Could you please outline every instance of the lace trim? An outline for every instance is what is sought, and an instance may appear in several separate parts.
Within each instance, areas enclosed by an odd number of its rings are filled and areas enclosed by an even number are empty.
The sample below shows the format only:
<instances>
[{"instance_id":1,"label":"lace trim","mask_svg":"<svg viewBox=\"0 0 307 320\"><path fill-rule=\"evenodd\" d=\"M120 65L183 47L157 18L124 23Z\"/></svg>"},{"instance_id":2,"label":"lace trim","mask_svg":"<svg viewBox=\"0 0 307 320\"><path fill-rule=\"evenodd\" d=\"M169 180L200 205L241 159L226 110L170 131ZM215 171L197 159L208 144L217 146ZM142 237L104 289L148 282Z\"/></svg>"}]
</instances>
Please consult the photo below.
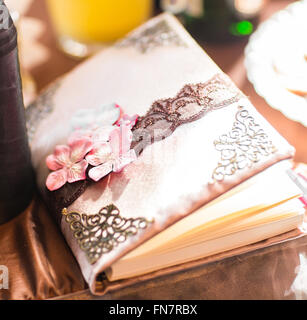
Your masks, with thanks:
<instances>
[{"instance_id":1,"label":"lace trim","mask_svg":"<svg viewBox=\"0 0 307 320\"><path fill-rule=\"evenodd\" d=\"M26 122L28 133L28 137L30 142L32 141L36 132L38 126L42 120L46 118L46 116L52 112L54 107L54 96L60 86L61 81L57 81L47 88L37 99L37 100L26 108L25 113Z\"/></svg>"},{"instance_id":2,"label":"lace trim","mask_svg":"<svg viewBox=\"0 0 307 320\"><path fill-rule=\"evenodd\" d=\"M167 21L163 20L158 22L152 26L147 27L146 29L140 32L137 31L126 38L117 43L115 46L119 48L133 47L141 53L144 54L158 47L165 46L178 46L185 47L187 46L179 36L169 25Z\"/></svg>"},{"instance_id":3,"label":"lace trim","mask_svg":"<svg viewBox=\"0 0 307 320\"><path fill-rule=\"evenodd\" d=\"M218 140L214 141L215 149L220 152L221 159L217 166L214 170L212 176L213 181L223 181L225 177L233 175L239 170L246 168L250 168L262 159L276 152L277 149L264 131L244 107L240 106L238 111L236 114L234 123L231 131L227 134L220 136Z\"/></svg>"},{"instance_id":4,"label":"lace trim","mask_svg":"<svg viewBox=\"0 0 307 320\"><path fill-rule=\"evenodd\" d=\"M65 217L65 220L69 225L74 237L78 242L81 249L85 252L90 264L94 264L102 255L111 251L119 244L125 242L128 238L137 234L139 230L148 228L146 227L154 221L150 221L144 218L131 218L127 219L121 216L119 210L115 205L111 204L101 209L97 214L89 215L76 212L68 212L66 208L62 209L62 213Z\"/></svg>"},{"instance_id":5,"label":"lace trim","mask_svg":"<svg viewBox=\"0 0 307 320\"><path fill-rule=\"evenodd\" d=\"M206 113L229 105L238 101L243 95L228 78L228 77L222 74L217 74L211 79L204 83L193 84L185 85L174 98L162 99L155 102L144 117L140 117L136 125L133 129L134 138L132 146L135 150L137 154L141 154L145 147L157 141L164 139L169 136L175 131L177 127L183 124L195 121L203 117Z\"/></svg>"}]
</instances>

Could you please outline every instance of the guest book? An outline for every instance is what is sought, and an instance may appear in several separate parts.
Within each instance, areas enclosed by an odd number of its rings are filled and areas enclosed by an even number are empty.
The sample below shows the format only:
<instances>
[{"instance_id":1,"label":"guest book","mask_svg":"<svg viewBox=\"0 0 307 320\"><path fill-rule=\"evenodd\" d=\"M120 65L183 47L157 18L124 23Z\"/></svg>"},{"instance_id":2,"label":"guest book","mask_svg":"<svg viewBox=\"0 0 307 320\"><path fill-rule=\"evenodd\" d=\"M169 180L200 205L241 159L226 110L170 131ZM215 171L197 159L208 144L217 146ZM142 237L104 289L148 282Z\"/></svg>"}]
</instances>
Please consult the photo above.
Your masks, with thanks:
<instances>
[{"instance_id":1,"label":"guest book","mask_svg":"<svg viewBox=\"0 0 307 320\"><path fill-rule=\"evenodd\" d=\"M26 116L33 164L37 174L38 186L79 264L85 279L93 294L104 294L107 290L162 274L186 268L197 263L211 261L301 235L304 212L302 191L294 181L290 161L295 151L256 110L248 99L204 52L172 15L162 14L149 21L112 46L86 61L45 90L33 105L27 107Z\"/></svg>"}]
</instances>

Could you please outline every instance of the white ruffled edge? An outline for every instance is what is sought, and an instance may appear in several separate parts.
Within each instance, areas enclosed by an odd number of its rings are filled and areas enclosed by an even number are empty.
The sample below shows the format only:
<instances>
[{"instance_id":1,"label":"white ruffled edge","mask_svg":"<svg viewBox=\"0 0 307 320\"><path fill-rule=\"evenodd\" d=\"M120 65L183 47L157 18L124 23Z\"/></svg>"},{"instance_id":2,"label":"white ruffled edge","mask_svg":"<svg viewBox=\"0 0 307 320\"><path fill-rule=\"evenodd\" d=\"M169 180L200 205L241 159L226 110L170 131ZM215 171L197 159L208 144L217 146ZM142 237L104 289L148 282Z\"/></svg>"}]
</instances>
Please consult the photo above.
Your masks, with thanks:
<instances>
[{"instance_id":1,"label":"white ruffled edge","mask_svg":"<svg viewBox=\"0 0 307 320\"><path fill-rule=\"evenodd\" d=\"M273 68L272 60L276 52L284 45L291 41L291 29L303 25L307 27L307 0L290 4L287 8L278 12L260 25L250 38L245 50L245 60L244 62L247 73L248 80L252 83L257 93L264 98L269 105L283 113L288 118L298 122L307 127L307 100L292 93L287 90L278 83L276 73ZM300 27L295 32L302 32L301 40L306 39L306 35ZM283 44L277 42L283 38Z\"/></svg>"}]
</instances>

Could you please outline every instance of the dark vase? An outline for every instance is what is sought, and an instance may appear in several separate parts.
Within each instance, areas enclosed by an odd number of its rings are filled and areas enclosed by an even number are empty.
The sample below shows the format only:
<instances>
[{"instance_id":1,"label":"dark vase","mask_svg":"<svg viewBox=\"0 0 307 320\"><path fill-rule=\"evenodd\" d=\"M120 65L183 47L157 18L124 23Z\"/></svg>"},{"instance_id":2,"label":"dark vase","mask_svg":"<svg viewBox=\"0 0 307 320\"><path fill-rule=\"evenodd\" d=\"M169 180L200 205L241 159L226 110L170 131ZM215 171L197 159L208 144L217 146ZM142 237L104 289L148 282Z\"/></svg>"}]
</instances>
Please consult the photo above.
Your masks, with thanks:
<instances>
[{"instance_id":1,"label":"dark vase","mask_svg":"<svg viewBox=\"0 0 307 320\"><path fill-rule=\"evenodd\" d=\"M0 11L2 19L0 22L0 224L3 224L16 216L24 210L32 199L34 187L34 175L31 163L30 150L27 137L21 82L18 56L17 39L17 34L16 29L5 5L0 0Z\"/></svg>"}]
</instances>

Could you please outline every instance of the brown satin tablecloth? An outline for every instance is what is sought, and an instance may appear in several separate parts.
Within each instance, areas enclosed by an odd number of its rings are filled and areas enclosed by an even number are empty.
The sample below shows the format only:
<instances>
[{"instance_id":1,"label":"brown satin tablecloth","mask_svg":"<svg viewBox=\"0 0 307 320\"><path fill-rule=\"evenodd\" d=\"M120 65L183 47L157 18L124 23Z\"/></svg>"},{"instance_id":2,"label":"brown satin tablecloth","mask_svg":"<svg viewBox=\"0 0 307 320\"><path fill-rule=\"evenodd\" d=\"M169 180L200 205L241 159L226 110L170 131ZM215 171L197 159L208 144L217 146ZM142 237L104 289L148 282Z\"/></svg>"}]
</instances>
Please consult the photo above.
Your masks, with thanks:
<instances>
[{"instance_id":1,"label":"brown satin tablecloth","mask_svg":"<svg viewBox=\"0 0 307 320\"><path fill-rule=\"evenodd\" d=\"M37 194L27 209L19 216L5 225L0 226L0 264L9 267L9 289L0 289L0 299L46 299L50 298L61 299L307 299L307 236L304 237L216 262L192 268L181 272L140 283L108 293L102 297L93 297L89 292L81 274L79 267L65 241L41 200ZM225 72L229 74L241 90L248 95L258 110L297 150L295 162L307 163L307 153L305 145L307 140L307 128L286 118L279 112L269 107L262 98L257 95L246 77L246 73L243 64L245 42L223 45L202 44L208 53ZM59 76L69 71L79 63L67 57L56 48L54 37L43 0L35 0L27 14L30 17L35 17L46 23L46 30L38 40L50 50L48 61L30 70L40 90ZM291 2L287 0L272 0L264 10L261 19L265 19Z\"/></svg>"}]
</instances>

